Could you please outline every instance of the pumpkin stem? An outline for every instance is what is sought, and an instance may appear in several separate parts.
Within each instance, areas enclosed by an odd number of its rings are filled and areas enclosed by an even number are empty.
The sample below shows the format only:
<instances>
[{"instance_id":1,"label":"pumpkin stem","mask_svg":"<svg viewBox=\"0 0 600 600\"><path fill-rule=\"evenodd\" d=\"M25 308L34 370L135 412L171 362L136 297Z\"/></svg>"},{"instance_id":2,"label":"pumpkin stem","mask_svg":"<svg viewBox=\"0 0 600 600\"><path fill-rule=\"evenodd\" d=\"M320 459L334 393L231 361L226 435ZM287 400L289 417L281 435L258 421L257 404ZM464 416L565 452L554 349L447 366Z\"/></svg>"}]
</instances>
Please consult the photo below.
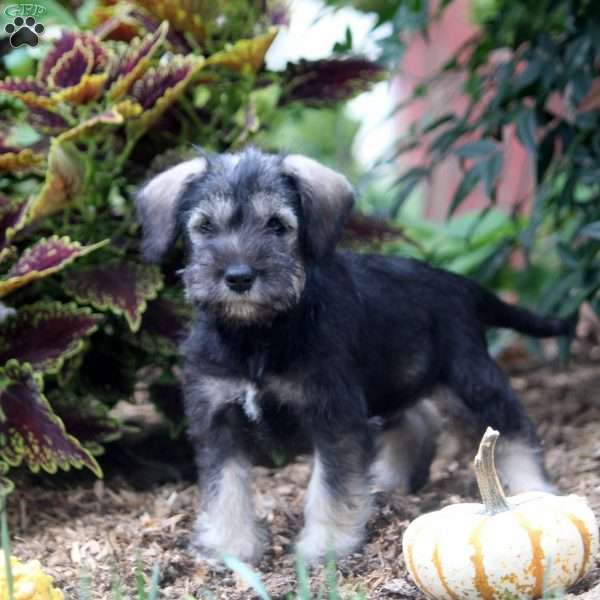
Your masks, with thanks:
<instances>
[{"instance_id":1,"label":"pumpkin stem","mask_svg":"<svg viewBox=\"0 0 600 600\"><path fill-rule=\"evenodd\" d=\"M494 455L496 443L500 433L490 427L488 427L482 439L476 456L474 460L474 465L479 491L487 513L493 514L509 510L510 508L507 502L506 497L495 468Z\"/></svg>"}]
</instances>

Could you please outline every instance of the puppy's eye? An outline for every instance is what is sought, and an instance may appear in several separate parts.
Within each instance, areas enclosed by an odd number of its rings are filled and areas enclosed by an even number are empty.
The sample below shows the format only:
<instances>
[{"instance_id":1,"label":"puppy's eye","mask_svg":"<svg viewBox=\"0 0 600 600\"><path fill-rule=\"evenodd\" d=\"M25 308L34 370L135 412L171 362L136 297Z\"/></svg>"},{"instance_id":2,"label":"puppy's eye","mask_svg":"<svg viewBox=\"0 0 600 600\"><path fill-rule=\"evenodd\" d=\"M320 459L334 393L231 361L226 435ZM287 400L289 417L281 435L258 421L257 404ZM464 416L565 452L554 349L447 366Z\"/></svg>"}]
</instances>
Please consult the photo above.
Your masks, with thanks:
<instances>
[{"instance_id":1,"label":"puppy's eye","mask_svg":"<svg viewBox=\"0 0 600 600\"><path fill-rule=\"evenodd\" d=\"M196 224L195 223L194 229L198 232L204 234L210 234L215 232L215 227L212 222L208 219L204 219Z\"/></svg>"},{"instance_id":2,"label":"puppy's eye","mask_svg":"<svg viewBox=\"0 0 600 600\"><path fill-rule=\"evenodd\" d=\"M277 217L273 215L268 221L266 226L269 230L278 235L282 235L286 233L287 228L283 222Z\"/></svg>"}]
</instances>

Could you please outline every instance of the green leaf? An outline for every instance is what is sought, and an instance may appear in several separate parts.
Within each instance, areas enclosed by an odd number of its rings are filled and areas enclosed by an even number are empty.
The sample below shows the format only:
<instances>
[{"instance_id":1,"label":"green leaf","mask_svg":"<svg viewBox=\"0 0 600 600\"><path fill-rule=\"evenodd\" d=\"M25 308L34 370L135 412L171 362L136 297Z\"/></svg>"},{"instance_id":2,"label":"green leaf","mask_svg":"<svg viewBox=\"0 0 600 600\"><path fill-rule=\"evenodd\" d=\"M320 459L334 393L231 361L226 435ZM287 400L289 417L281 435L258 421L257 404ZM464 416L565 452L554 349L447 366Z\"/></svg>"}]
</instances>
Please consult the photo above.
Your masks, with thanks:
<instances>
[{"instance_id":1,"label":"green leaf","mask_svg":"<svg viewBox=\"0 0 600 600\"><path fill-rule=\"evenodd\" d=\"M480 164L480 169L481 169L485 192L488 197L492 199L497 179L502 169L504 159L502 152L495 152Z\"/></svg>"},{"instance_id":2,"label":"green leaf","mask_svg":"<svg viewBox=\"0 0 600 600\"><path fill-rule=\"evenodd\" d=\"M468 159L481 157L490 155L490 154L498 152L499 147L498 143L490 139L481 139L473 142L469 142L458 147L454 151L459 157Z\"/></svg>"},{"instance_id":3,"label":"green leaf","mask_svg":"<svg viewBox=\"0 0 600 600\"><path fill-rule=\"evenodd\" d=\"M531 155L535 156L537 152L537 142L536 140L537 124L535 112L533 109L523 107L518 113L516 120L516 130L518 138L523 146Z\"/></svg>"},{"instance_id":4,"label":"green leaf","mask_svg":"<svg viewBox=\"0 0 600 600\"><path fill-rule=\"evenodd\" d=\"M448 211L448 216L452 216L459 206L474 189L481 179L481 169L476 165L466 171L455 193Z\"/></svg>"},{"instance_id":5,"label":"green leaf","mask_svg":"<svg viewBox=\"0 0 600 600\"><path fill-rule=\"evenodd\" d=\"M224 555L223 560L224 564L242 578L257 594L261 600L270 600L270 597L258 573L251 569L248 565L229 555Z\"/></svg>"},{"instance_id":6,"label":"green leaf","mask_svg":"<svg viewBox=\"0 0 600 600\"><path fill-rule=\"evenodd\" d=\"M395 218L404 203L418 184L429 174L429 169L422 167L416 167L409 170L396 181L396 183L400 188L395 196L390 209L390 214Z\"/></svg>"},{"instance_id":7,"label":"green leaf","mask_svg":"<svg viewBox=\"0 0 600 600\"><path fill-rule=\"evenodd\" d=\"M600 240L600 221L596 221L591 223L590 223L583 227L580 231L580 235L591 238L596 240Z\"/></svg>"}]
</instances>

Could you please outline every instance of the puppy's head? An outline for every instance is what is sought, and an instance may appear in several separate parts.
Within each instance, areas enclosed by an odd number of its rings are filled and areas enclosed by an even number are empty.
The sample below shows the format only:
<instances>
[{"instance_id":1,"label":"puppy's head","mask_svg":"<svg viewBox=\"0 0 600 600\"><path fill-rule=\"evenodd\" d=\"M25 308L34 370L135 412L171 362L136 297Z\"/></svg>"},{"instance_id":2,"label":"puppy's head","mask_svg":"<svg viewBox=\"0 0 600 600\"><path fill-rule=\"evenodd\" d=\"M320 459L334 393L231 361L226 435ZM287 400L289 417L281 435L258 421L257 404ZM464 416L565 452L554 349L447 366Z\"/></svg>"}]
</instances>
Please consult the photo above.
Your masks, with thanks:
<instances>
[{"instance_id":1,"label":"puppy's head","mask_svg":"<svg viewBox=\"0 0 600 600\"><path fill-rule=\"evenodd\" d=\"M159 262L174 244L179 233L184 236L188 249L188 261L184 271L184 281L188 298L224 319L240 323L257 323L271 320L276 314L287 311L299 301L304 288L307 270L314 263L325 259L334 249L345 220L353 205L353 190L345 177L306 157L298 155L279 156L248 149L239 154L203 155L170 168L151 179L137 194L137 208L143 231L142 251L147 260Z\"/></svg>"}]
</instances>

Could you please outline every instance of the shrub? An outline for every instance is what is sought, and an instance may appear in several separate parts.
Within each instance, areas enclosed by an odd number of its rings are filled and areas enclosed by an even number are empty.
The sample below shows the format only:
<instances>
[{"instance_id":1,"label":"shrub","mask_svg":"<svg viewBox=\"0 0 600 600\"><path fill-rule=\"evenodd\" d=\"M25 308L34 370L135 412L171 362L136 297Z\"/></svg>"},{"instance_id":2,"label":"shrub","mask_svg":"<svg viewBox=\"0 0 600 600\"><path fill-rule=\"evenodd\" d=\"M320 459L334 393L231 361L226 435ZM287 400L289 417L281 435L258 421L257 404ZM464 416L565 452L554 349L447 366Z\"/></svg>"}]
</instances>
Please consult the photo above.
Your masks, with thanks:
<instances>
[{"instance_id":1,"label":"shrub","mask_svg":"<svg viewBox=\"0 0 600 600\"><path fill-rule=\"evenodd\" d=\"M0 80L0 297L16 311L0 324L0 469L25 464L35 472L86 466L100 475L96 458L105 443L120 435L121 425L109 412L118 400L131 398L140 369L151 364L156 372L150 396L165 413L177 419L174 365L177 345L189 314L175 285L178 257L163 269L139 262L136 218L130 198L134 187L149 174L193 152L192 142L217 151L241 146L255 135L281 106L291 102L324 103L346 99L381 76L381 67L357 57L298 63L277 74L264 69L264 58L285 15L280 4L242 1L107 2L96 7L92 30L65 29L38 62L35 74Z\"/></svg>"},{"instance_id":2,"label":"shrub","mask_svg":"<svg viewBox=\"0 0 600 600\"><path fill-rule=\"evenodd\" d=\"M456 189L448 211L450 216L479 184L485 192L490 205L480 213L483 221L496 203L496 192L507 146L501 143L507 127L513 127L534 166L535 186L531 197L518 198L513 215L515 228L487 248L489 256L474 274L490 280L503 268L514 249L522 250L527 262L525 276L511 282L527 292L541 264L547 270L536 295L542 298L538 308L567 318L576 313L583 302L589 302L600 316L600 92L600 7L592 1L547 0L525 3L514 0L473 0L472 11L481 28L435 74L415 87L414 98L402 99L402 108L436 89L449 74L461 76L468 103L463 112L441 114L434 120L415 122L395 150L394 159L419 145L426 150L423 163L399 175L394 200L388 206L399 210L414 188L429 178L438 166L451 156L459 158L463 176ZM408 31L422 31L426 36L429 25L453 0L440 1L435 12L426 0L329 0L331 4L349 4L378 14L377 27L381 27L382 56L396 64L401 60ZM527 207L525 223L518 213Z\"/></svg>"}]
</instances>

